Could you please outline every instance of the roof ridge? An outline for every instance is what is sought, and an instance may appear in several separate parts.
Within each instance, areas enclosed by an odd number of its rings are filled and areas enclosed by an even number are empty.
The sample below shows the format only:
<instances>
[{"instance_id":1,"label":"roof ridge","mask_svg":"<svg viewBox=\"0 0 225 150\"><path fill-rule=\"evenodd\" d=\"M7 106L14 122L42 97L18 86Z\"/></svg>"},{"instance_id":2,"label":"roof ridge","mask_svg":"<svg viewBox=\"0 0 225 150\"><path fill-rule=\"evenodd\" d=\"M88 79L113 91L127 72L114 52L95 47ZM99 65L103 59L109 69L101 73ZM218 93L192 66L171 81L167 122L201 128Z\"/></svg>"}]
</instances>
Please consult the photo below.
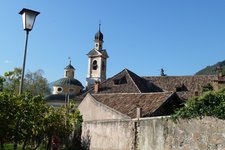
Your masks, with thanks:
<instances>
[{"instance_id":1,"label":"roof ridge","mask_svg":"<svg viewBox=\"0 0 225 150\"><path fill-rule=\"evenodd\" d=\"M175 76L142 76L143 78L150 77L157 77L161 78L172 77L205 77L203 76L207 77L211 77L217 76L219 75L179 75L181 76L177 75L173 75Z\"/></svg>"},{"instance_id":2,"label":"roof ridge","mask_svg":"<svg viewBox=\"0 0 225 150\"><path fill-rule=\"evenodd\" d=\"M136 87L140 93L142 93L140 89L137 85L133 78L132 78L130 74L131 72L131 71L125 68L125 70L129 76Z\"/></svg>"},{"instance_id":3,"label":"roof ridge","mask_svg":"<svg viewBox=\"0 0 225 150\"><path fill-rule=\"evenodd\" d=\"M94 93L90 95L116 95L114 94L119 95L129 95L133 94L140 95L147 95L162 94L171 94L171 95L175 93L176 92L170 91L167 91L163 92L157 92L143 93Z\"/></svg>"}]
</instances>

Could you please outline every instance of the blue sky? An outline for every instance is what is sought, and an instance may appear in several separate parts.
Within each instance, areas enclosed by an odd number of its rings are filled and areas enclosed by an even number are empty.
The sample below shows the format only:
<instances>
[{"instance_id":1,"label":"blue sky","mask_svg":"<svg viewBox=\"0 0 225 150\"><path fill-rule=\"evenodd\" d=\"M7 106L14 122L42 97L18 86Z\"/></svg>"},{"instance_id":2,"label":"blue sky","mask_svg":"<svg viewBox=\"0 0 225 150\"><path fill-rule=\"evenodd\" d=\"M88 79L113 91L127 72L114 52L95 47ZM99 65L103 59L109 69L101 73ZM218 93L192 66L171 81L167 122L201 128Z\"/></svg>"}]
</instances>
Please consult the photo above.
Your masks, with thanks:
<instances>
[{"instance_id":1,"label":"blue sky","mask_svg":"<svg viewBox=\"0 0 225 150\"><path fill-rule=\"evenodd\" d=\"M11 70L15 67L21 67L22 65L25 37L25 33L22 28L22 21L21 16L17 13L23 8L27 8L42 12L37 18L34 27L29 36L26 71L35 71L39 69L44 70L44 76L51 82L63 77L64 68L69 62L68 57L72 57L72 64L76 69L76 78L85 85L85 81L87 74L87 58L86 54L94 47L94 35L98 30L99 19L102 22L101 30L104 35L104 43L103 47L107 50L109 57L107 67L107 76L110 77L121 71L122 69L127 68L141 76L155 76L160 75L160 69L164 68L166 74L171 75L192 75L196 72L204 67L225 59L225 0L219 0L134 0L42 0L0 0L0 17L1 21L0 28L0 75L7 71Z\"/></svg>"}]
</instances>

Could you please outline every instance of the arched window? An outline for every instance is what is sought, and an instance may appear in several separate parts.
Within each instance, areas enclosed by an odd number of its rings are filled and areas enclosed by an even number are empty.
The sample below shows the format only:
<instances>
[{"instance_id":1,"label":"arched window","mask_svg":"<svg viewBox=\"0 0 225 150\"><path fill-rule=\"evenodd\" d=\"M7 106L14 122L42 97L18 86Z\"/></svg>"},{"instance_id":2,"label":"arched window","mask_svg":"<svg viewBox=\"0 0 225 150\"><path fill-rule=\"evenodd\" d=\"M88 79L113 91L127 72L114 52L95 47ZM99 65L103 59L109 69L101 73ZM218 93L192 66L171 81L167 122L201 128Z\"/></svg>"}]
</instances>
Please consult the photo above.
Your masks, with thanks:
<instances>
[{"instance_id":1,"label":"arched window","mask_svg":"<svg viewBox=\"0 0 225 150\"><path fill-rule=\"evenodd\" d=\"M98 61L94 60L92 65L93 69L93 70L97 70L97 66L98 68L97 63L97 62Z\"/></svg>"}]
</instances>

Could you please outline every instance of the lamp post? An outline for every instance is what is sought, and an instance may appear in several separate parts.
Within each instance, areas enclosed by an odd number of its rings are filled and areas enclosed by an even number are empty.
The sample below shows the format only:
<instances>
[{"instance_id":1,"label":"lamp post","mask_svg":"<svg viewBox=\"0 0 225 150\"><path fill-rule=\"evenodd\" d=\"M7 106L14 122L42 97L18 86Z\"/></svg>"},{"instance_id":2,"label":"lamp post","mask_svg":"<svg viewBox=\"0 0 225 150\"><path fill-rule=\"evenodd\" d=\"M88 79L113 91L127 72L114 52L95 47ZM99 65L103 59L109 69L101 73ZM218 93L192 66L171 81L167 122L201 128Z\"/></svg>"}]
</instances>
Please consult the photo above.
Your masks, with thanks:
<instances>
[{"instance_id":1,"label":"lamp post","mask_svg":"<svg viewBox=\"0 0 225 150\"><path fill-rule=\"evenodd\" d=\"M23 60L22 75L20 85L19 94L22 94L23 92L24 76L25 69L26 59L27 47L28 39L29 31L33 30L32 29L37 15L40 14L39 12L32 10L24 8L18 13L21 15L22 15L23 25L23 27L26 32L26 38L25 43L24 56Z\"/></svg>"}]
</instances>

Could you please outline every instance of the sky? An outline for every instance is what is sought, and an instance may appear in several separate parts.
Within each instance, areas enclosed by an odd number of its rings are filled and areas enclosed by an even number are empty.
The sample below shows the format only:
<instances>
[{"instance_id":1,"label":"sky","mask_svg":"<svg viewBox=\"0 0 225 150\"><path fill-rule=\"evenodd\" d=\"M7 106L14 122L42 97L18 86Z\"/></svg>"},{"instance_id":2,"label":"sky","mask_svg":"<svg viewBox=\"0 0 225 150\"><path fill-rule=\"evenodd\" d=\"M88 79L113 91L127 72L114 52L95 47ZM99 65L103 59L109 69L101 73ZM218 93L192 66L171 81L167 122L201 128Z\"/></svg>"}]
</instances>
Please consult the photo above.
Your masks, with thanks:
<instances>
[{"instance_id":1,"label":"sky","mask_svg":"<svg viewBox=\"0 0 225 150\"><path fill-rule=\"evenodd\" d=\"M50 82L57 80L63 77L64 73L64 69L69 63L68 57L71 57L72 65L76 68L75 77L85 85L87 73L88 61L87 53L94 48L94 36L98 29L100 21L101 23L101 31L104 35L104 43L103 47L107 50L109 57L107 61L107 77L111 77L126 68L134 72L140 76L156 76L160 75L160 69L163 68L166 74L171 76L192 75L201 69L209 65L225 60L225 0L131 0L31 0L0 0L0 17L1 21L0 28L0 76L4 75L4 72L12 70L16 67L22 67L25 39L25 32L22 26L22 18L18 13L22 8L26 8L39 11L41 15L37 16L33 30L30 32L29 37L26 61L26 72L30 71L33 72L41 68L44 72L43 76Z\"/></svg>"}]
</instances>

